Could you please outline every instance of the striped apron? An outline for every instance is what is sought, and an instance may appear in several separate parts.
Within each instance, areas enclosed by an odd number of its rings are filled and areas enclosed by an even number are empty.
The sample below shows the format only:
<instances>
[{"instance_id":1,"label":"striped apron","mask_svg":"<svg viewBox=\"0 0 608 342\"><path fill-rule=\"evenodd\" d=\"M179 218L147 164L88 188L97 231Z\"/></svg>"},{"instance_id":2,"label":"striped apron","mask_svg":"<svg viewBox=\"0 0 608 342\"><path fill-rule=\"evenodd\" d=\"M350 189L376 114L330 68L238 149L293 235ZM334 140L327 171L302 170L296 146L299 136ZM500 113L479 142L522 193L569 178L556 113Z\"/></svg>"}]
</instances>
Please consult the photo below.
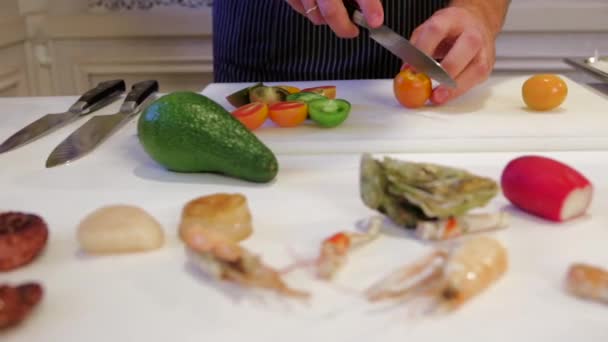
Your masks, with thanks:
<instances>
[{"instance_id":1,"label":"striped apron","mask_svg":"<svg viewBox=\"0 0 608 342\"><path fill-rule=\"evenodd\" d=\"M401 66L401 60L370 39L366 31L361 29L358 38L346 39L337 37L327 25L315 26L305 17L294 10L283 0L219 0L213 2L213 26L214 78L215 82L303 81L314 80L393 78ZM381 0L384 6L385 16L384 24L405 37L409 37L414 29L439 9L447 5L449 0Z\"/></svg>"}]
</instances>

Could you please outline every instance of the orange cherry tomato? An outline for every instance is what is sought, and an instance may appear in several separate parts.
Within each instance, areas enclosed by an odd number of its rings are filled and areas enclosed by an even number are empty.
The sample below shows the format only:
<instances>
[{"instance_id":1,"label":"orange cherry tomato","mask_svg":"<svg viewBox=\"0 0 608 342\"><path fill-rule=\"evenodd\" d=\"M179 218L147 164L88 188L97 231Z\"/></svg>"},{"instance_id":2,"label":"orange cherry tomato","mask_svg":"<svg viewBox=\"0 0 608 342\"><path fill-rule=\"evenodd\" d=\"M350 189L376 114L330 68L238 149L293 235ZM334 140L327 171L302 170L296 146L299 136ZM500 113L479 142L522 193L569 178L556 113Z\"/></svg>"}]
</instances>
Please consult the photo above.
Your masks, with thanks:
<instances>
[{"instance_id":1,"label":"orange cherry tomato","mask_svg":"<svg viewBox=\"0 0 608 342\"><path fill-rule=\"evenodd\" d=\"M232 114L236 118L248 128L253 131L263 125L267 118L269 113L269 108L267 104L260 102L253 102L242 106L234 110Z\"/></svg>"},{"instance_id":2,"label":"orange cherry tomato","mask_svg":"<svg viewBox=\"0 0 608 342\"><path fill-rule=\"evenodd\" d=\"M393 81L393 86L394 96L401 105L408 108L418 108L423 106L431 96L432 92L432 84L430 79L425 73L416 73L411 67L404 67L395 77Z\"/></svg>"},{"instance_id":3,"label":"orange cherry tomato","mask_svg":"<svg viewBox=\"0 0 608 342\"><path fill-rule=\"evenodd\" d=\"M308 112L306 104L298 101L285 101L283 102L279 102L274 104L269 107L269 115L271 120L281 127L294 127L299 125L306 120Z\"/></svg>"},{"instance_id":4,"label":"orange cherry tomato","mask_svg":"<svg viewBox=\"0 0 608 342\"><path fill-rule=\"evenodd\" d=\"M302 89L301 92L311 92L319 94L325 96L330 99L335 99L337 93L336 86L328 85L326 86L320 86Z\"/></svg>"},{"instance_id":5,"label":"orange cherry tomato","mask_svg":"<svg viewBox=\"0 0 608 342\"><path fill-rule=\"evenodd\" d=\"M567 97L568 91L567 83L557 75L547 74L539 74L531 77L525 81L522 87L522 95L524 103L531 109L538 111L545 111L553 109L561 105Z\"/></svg>"},{"instance_id":6,"label":"orange cherry tomato","mask_svg":"<svg viewBox=\"0 0 608 342\"><path fill-rule=\"evenodd\" d=\"M405 71L403 70L409 69L413 71L414 72L416 72L414 67L408 64L403 64L400 69L400 71Z\"/></svg>"}]
</instances>

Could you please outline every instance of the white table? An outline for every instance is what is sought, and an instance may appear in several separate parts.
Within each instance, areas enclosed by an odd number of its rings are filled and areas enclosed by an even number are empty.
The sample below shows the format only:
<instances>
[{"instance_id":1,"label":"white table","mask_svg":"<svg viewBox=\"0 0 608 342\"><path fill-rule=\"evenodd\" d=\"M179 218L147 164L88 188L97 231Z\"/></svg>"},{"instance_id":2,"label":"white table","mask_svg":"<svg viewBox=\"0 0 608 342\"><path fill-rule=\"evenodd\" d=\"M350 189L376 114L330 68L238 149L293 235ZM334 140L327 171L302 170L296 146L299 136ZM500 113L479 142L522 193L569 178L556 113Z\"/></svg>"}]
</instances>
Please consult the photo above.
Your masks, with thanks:
<instances>
[{"instance_id":1,"label":"white table","mask_svg":"<svg viewBox=\"0 0 608 342\"><path fill-rule=\"evenodd\" d=\"M606 307L572 298L561 289L566 269L572 262L581 261L607 266L606 242L608 238L608 151L539 151L573 165L591 179L597 189L588 216L559 225L530 217L509 206L500 194L484 210L507 209L513 216L510 228L493 234L508 248L510 265L505 277L453 315L441 318L408 318L408 305L385 306L366 303L356 293L397 266L410 262L430 251L430 246L413 238L404 230L387 223L382 238L356 253L332 285L317 281L305 269L288 275L285 280L294 287L309 290L314 295L308 304L282 299L267 293L251 293L229 284L217 284L200 275L187 264L183 246L176 234L182 205L195 197L220 192L240 192L247 196L254 218L254 235L243 243L271 265L280 268L292 262L290 248L303 257L315 257L321 239L341 229L354 229L358 222L376 214L364 206L358 194L358 152L327 154L278 154L280 172L274 183L253 184L215 175L169 173L152 162L138 143L134 120L89 156L69 165L46 170L43 163L52 148L81 123L76 123L52 135L0 157L0 209L38 213L50 224L50 239L44 254L32 264L14 272L0 274L1 282L41 281L46 291L42 303L23 326L0 336L5 342L60 341L248 341L362 341L445 340L457 338L472 341L570 341L582 338L586 341L606 341L608 336ZM141 206L161 222L168 240L162 249L145 254L97 257L80 254L75 237L77 224L85 215L101 206L119 203ZM395 153L401 159L436 162L459 167L497 179L508 161L529 151L424 153ZM36 117L36 113L62 110L73 98L0 99L0 135L4 136Z\"/></svg>"},{"instance_id":2,"label":"white table","mask_svg":"<svg viewBox=\"0 0 608 342\"><path fill-rule=\"evenodd\" d=\"M578 83L564 77L569 89L568 96L563 105L554 111L539 113L526 110L521 94L521 87L527 76L501 77L496 76L464 96L443 106L410 110L400 106L394 98L391 80L372 80L297 82L292 83L302 88L320 85L336 84L338 96L352 102L352 111L349 118L341 126L331 129L321 129L311 123L297 128L283 129L277 127L270 121L255 133L277 153L358 153L367 151L384 152L450 152L555 150L605 150L608 146L608 96L592 86ZM204 94L215 100L229 110L234 109L225 99L226 95L252 84L219 84L210 85L203 90Z\"/></svg>"}]
</instances>

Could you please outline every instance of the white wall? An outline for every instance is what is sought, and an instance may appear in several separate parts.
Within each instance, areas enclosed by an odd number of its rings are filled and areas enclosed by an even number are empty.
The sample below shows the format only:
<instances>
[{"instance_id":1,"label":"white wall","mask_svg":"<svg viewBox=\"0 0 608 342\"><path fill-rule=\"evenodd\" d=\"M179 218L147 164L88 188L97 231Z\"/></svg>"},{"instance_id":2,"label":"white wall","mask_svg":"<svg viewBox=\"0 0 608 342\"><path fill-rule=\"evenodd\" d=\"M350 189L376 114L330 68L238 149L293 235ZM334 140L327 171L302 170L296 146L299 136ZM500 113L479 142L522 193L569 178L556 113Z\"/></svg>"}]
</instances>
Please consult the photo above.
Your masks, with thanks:
<instances>
[{"instance_id":1,"label":"white wall","mask_svg":"<svg viewBox=\"0 0 608 342\"><path fill-rule=\"evenodd\" d=\"M20 13L24 15L27 15L45 11L46 10L47 2L49 0L17 0L18 4Z\"/></svg>"},{"instance_id":2,"label":"white wall","mask_svg":"<svg viewBox=\"0 0 608 342\"><path fill-rule=\"evenodd\" d=\"M0 17L6 16L10 16L15 15L19 13L18 8L18 1L16 0L0 0Z\"/></svg>"},{"instance_id":3,"label":"white wall","mask_svg":"<svg viewBox=\"0 0 608 342\"><path fill-rule=\"evenodd\" d=\"M94 1L86 0L19 0L31 8L36 3L40 8L40 3L47 7L50 14L57 14L61 15L66 14L73 14L78 13L91 12L90 5L88 5ZM193 10L185 7L175 6L168 7L164 6L159 6L145 12L165 12L178 10L187 11L191 11ZM98 13L107 12L104 7L94 12ZM208 0L210 3L212 0Z\"/></svg>"},{"instance_id":4,"label":"white wall","mask_svg":"<svg viewBox=\"0 0 608 342\"><path fill-rule=\"evenodd\" d=\"M81 13L87 10L89 1L87 0L44 0L48 2L48 10L50 14L63 14L76 13L80 12Z\"/></svg>"}]
</instances>

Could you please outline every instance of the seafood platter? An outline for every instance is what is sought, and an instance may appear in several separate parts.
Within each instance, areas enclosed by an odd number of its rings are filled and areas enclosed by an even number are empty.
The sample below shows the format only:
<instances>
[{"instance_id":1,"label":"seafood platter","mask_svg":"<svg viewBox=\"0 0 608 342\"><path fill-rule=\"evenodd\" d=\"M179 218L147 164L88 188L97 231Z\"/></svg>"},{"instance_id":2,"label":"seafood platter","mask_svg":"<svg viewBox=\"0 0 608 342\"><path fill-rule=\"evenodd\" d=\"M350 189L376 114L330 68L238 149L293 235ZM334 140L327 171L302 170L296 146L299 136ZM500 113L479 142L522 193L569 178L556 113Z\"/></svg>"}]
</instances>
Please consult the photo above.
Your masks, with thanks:
<instances>
[{"instance_id":1,"label":"seafood platter","mask_svg":"<svg viewBox=\"0 0 608 342\"><path fill-rule=\"evenodd\" d=\"M371 143L350 151L278 153L264 138L265 127L296 134L303 124L318 137L339 132L360 109L354 89L340 92L341 87L300 84L287 86L235 85L235 90L219 96L184 91L160 95L152 82L144 93L128 94L119 112L89 123L75 122L35 141L20 130L39 117L38 110L62 110L20 99L2 99L11 110L18 107L31 114L24 118L0 111L7 119L0 132L6 139L0 147L1 181L0 212L0 341L201 341L259 341L276 340L305 341L434 340L460 338L475 341L570 341L582 337L587 341L608 341L608 150L575 148L571 150L526 149L479 151L384 151ZM533 78L522 86L526 115L550 115L563 105L567 92L549 102ZM394 98L409 115L427 108L426 98L404 98L395 87ZM546 83L562 90L560 77ZM137 111L127 105L130 99L138 104Z\"/></svg>"}]
</instances>

